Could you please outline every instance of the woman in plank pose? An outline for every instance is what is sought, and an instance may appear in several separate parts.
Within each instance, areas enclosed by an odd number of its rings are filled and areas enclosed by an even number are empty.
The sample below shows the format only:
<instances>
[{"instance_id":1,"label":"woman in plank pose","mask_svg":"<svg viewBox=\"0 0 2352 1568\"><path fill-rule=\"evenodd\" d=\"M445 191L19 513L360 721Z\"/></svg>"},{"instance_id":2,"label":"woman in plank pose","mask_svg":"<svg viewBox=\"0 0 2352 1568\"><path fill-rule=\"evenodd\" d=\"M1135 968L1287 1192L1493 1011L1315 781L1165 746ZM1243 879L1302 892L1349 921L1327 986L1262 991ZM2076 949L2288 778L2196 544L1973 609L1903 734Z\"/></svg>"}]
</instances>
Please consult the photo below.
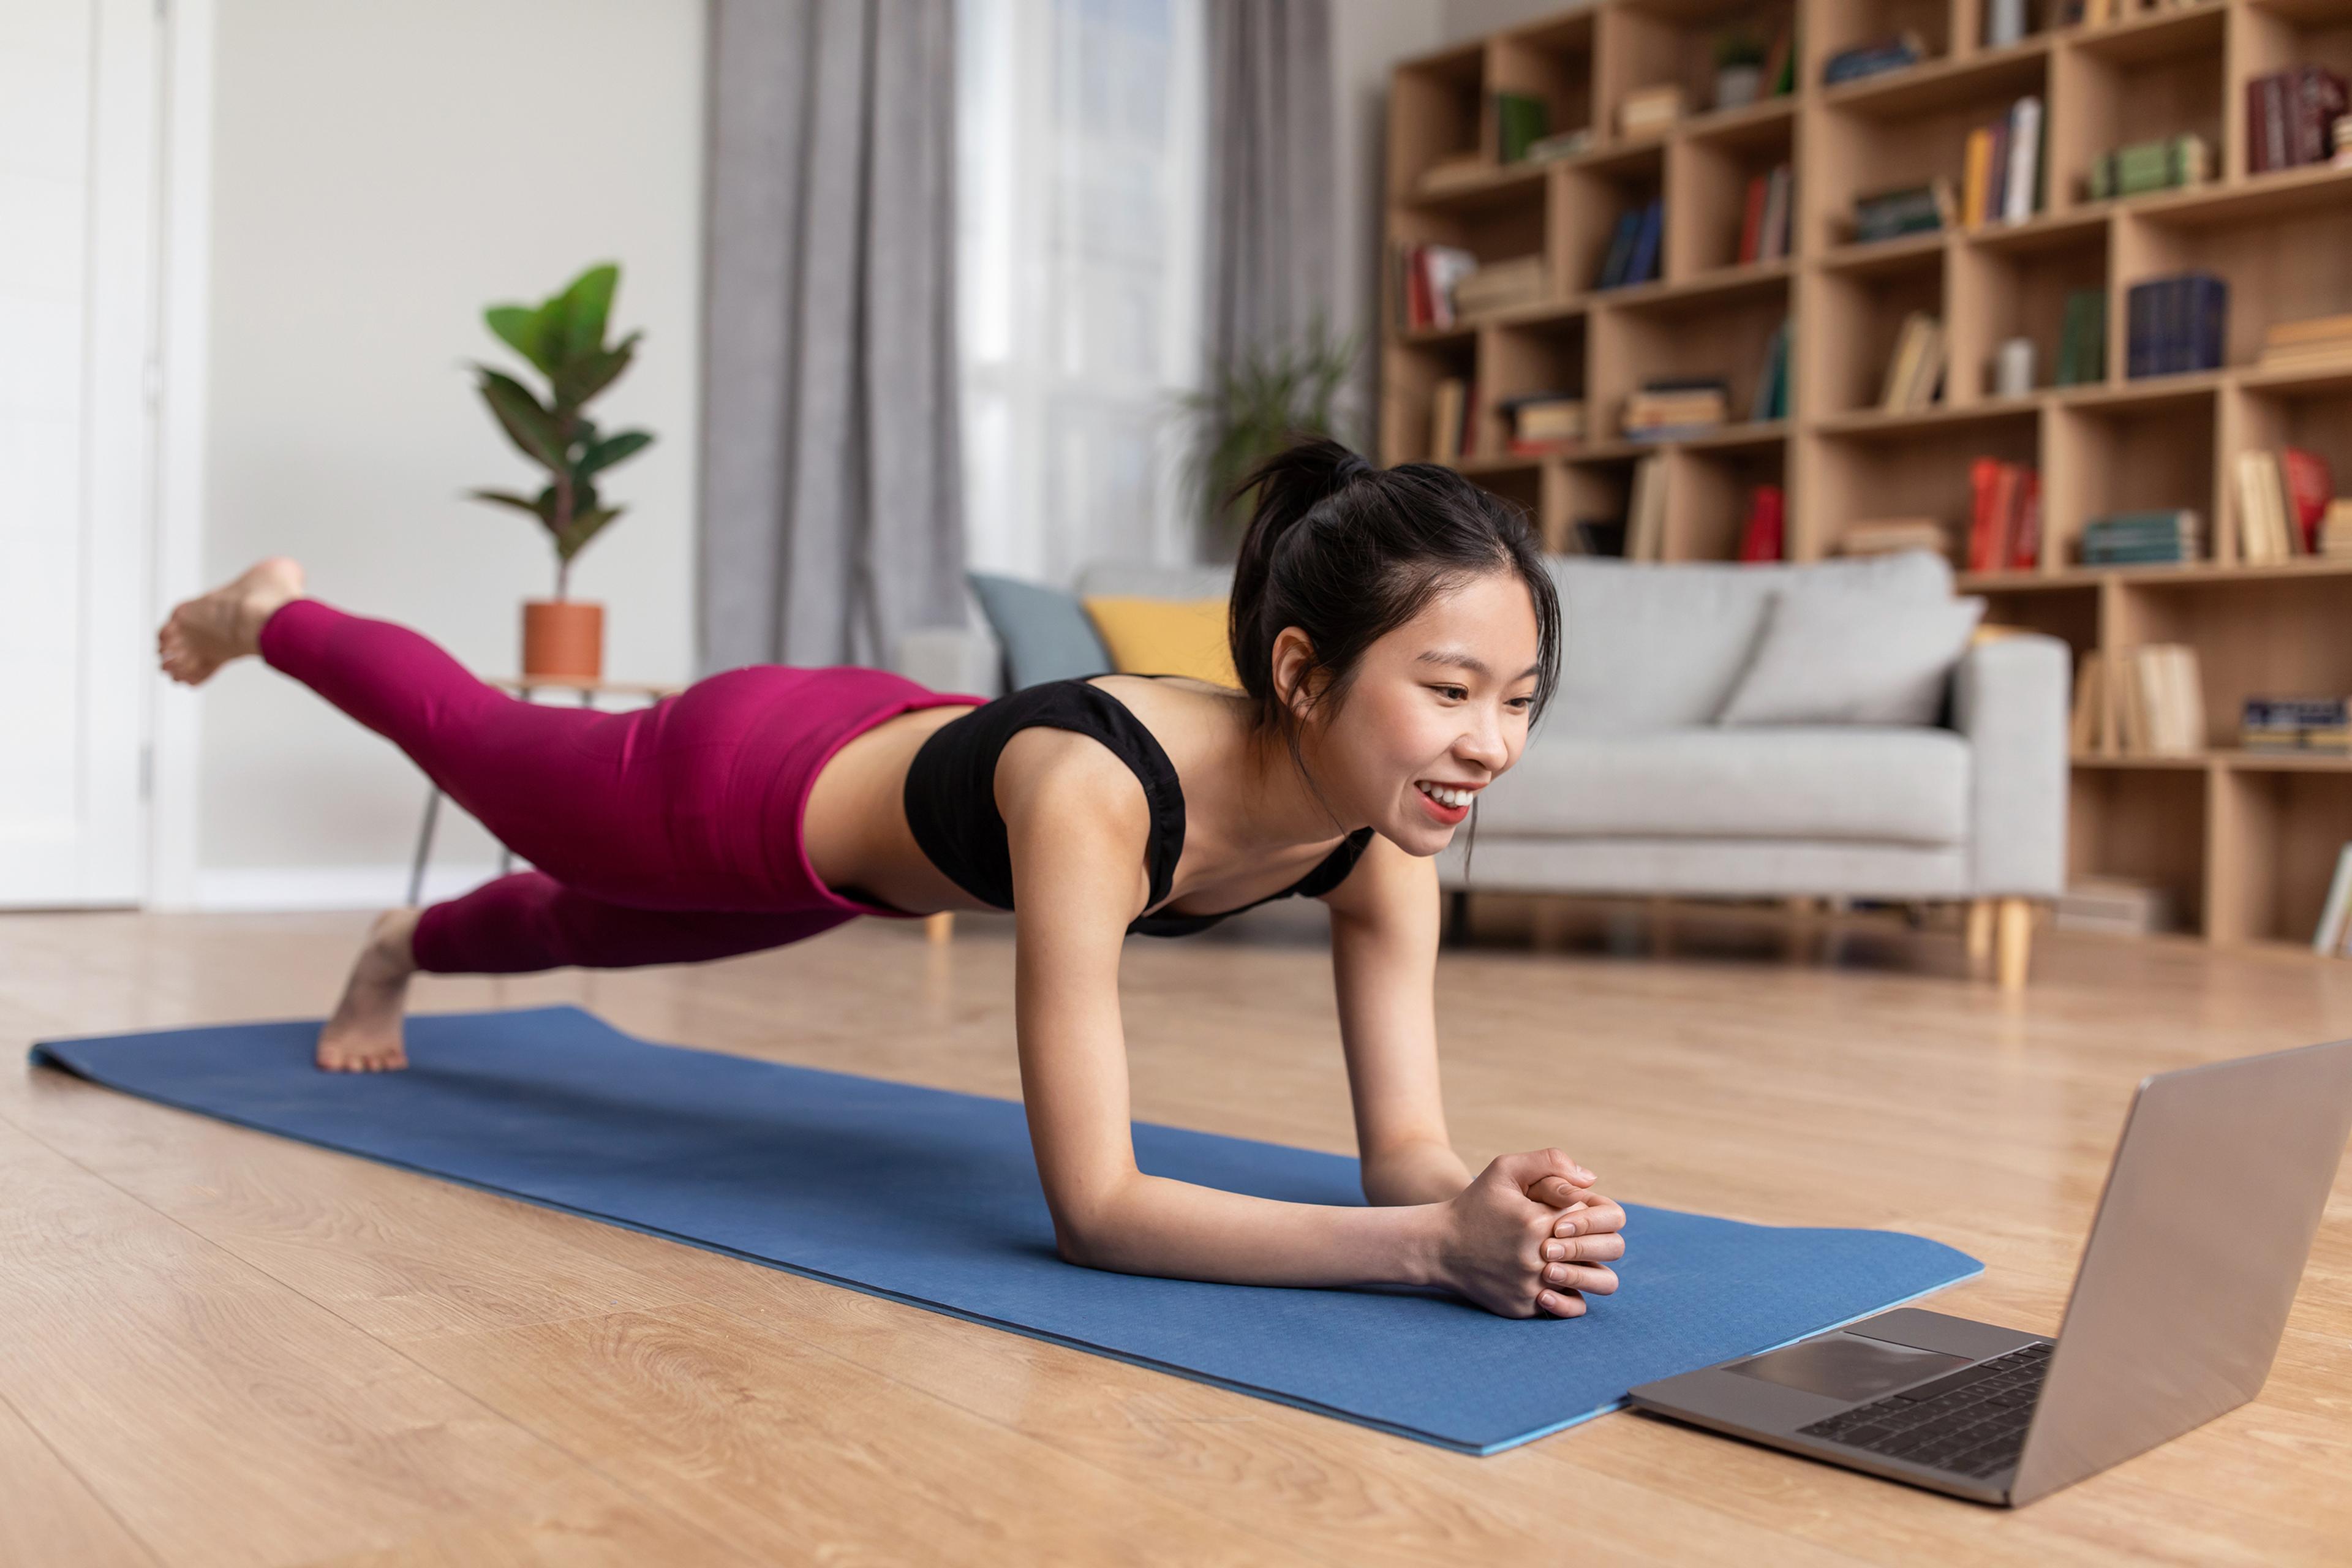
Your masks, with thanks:
<instances>
[{"instance_id":1,"label":"woman in plank pose","mask_svg":"<svg viewBox=\"0 0 2352 1568\"><path fill-rule=\"evenodd\" d=\"M1116 675L1050 683L983 704L869 668L752 666L719 673L645 710L610 714L520 702L479 681L423 636L304 597L299 566L277 557L174 610L157 639L165 673L195 685L230 659L255 653L403 748L438 785L534 867L429 908L382 915L316 1047L320 1068L365 1072L403 1067L402 1009L409 976L672 963L738 954L804 939L851 919L995 907L1016 911L1016 1026L1026 1112L1060 1250L1070 1261L1115 1271L1270 1285L1435 1284L1507 1316L1580 1316L1586 1293L1613 1291L1623 1214L1558 1149L1499 1157L1475 1180L1451 1147L1441 1107L1433 1002L1440 906L1433 863L1481 790L1514 763L1557 677L1558 602L1522 520L1449 469L1419 463L1381 471L1333 442L1294 446L1251 476L1256 506L1238 556L1228 630L1241 691L1183 679ZM1296 893L1325 902L1369 1208L1276 1202L1141 1174L1135 1164L1117 977L1124 936L1190 933L1252 904Z\"/></svg>"}]
</instances>

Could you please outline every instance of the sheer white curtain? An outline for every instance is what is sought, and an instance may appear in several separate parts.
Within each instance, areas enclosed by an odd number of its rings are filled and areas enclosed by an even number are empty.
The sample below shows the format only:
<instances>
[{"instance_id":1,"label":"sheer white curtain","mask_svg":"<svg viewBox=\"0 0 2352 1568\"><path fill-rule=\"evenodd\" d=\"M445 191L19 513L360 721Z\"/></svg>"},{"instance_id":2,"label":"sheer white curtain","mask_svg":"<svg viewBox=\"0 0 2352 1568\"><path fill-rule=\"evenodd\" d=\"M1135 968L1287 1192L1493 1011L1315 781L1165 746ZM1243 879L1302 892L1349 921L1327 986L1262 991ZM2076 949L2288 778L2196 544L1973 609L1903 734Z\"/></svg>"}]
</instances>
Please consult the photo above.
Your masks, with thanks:
<instances>
[{"instance_id":1,"label":"sheer white curtain","mask_svg":"<svg viewBox=\"0 0 2352 1568\"><path fill-rule=\"evenodd\" d=\"M1197 533L1180 493L1182 436L1174 399L1200 378L1204 95L1200 0L959 0L960 293L968 552L972 567L1064 584L1089 559L1192 559Z\"/></svg>"}]
</instances>

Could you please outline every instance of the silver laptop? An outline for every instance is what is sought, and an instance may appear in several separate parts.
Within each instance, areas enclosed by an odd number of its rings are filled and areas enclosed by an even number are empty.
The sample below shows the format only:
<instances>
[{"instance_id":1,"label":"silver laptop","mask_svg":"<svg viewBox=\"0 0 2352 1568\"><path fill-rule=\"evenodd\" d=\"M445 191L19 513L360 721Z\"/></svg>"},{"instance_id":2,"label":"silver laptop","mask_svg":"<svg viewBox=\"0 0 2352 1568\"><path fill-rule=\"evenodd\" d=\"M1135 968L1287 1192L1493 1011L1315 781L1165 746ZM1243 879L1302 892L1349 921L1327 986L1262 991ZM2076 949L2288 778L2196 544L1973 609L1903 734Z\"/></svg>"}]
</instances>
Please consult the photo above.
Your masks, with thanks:
<instances>
[{"instance_id":1,"label":"silver laptop","mask_svg":"<svg viewBox=\"0 0 2352 1568\"><path fill-rule=\"evenodd\" d=\"M1787 1347L1633 1388L1634 1407L1857 1469L1983 1502L2020 1506L2147 1450L2253 1398L2267 1376L2352 1124L2352 1039L2169 1072L2142 1080L2131 1106L2057 1341L1923 1310L1898 1309Z\"/></svg>"}]
</instances>

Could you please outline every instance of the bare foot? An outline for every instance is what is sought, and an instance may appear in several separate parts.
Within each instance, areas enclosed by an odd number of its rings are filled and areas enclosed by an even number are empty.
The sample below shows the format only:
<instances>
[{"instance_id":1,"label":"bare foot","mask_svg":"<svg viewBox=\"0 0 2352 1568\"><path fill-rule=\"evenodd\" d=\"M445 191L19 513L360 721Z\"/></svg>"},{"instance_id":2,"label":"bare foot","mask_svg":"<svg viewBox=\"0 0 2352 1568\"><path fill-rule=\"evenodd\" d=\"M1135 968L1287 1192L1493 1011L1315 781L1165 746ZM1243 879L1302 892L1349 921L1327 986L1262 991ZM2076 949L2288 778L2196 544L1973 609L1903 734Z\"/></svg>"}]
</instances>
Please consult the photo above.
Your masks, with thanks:
<instances>
[{"instance_id":1,"label":"bare foot","mask_svg":"<svg viewBox=\"0 0 2352 1568\"><path fill-rule=\"evenodd\" d=\"M231 582L176 606L156 636L161 668L171 679L190 685L201 684L226 661L258 652L257 637L262 626L278 606L302 595L304 577L300 564L287 556L262 559Z\"/></svg>"},{"instance_id":2,"label":"bare foot","mask_svg":"<svg viewBox=\"0 0 2352 1568\"><path fill-rule=\"evenodd\" d=\"M402 1037L402 1018L406 985L415 968L409 940L421 911L405 908L387 911L377 918L335 1012L320 1031L316 1050L316 1065L322 1070L361 1072L395 1070L407 1066Z\"/></svg>"}]
</instances>

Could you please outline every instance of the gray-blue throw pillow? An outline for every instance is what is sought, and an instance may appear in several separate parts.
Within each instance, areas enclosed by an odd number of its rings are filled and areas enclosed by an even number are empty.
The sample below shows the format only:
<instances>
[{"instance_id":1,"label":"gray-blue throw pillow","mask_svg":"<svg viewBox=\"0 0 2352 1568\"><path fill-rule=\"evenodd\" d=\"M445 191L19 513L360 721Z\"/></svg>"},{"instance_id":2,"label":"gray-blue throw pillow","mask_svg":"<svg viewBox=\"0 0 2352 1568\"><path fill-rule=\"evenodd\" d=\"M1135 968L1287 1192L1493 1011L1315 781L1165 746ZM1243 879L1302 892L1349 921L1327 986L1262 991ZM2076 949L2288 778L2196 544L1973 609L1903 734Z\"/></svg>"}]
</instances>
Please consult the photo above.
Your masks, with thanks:
<instances>
[{"instance_id":1,"label":"gray-blue throw pillow","mask_svg":"<svg viewBox=\"0 0 2352 1568\"><path fill-rule=\"evenodd\" d=\"M1112 660L1076 596L1069 592L1012 578L972 573L967 579L1006 656L1008 690L1016 690L1047 681L1101 674L1113 669Z\"/></svg>"}]
</instances>

